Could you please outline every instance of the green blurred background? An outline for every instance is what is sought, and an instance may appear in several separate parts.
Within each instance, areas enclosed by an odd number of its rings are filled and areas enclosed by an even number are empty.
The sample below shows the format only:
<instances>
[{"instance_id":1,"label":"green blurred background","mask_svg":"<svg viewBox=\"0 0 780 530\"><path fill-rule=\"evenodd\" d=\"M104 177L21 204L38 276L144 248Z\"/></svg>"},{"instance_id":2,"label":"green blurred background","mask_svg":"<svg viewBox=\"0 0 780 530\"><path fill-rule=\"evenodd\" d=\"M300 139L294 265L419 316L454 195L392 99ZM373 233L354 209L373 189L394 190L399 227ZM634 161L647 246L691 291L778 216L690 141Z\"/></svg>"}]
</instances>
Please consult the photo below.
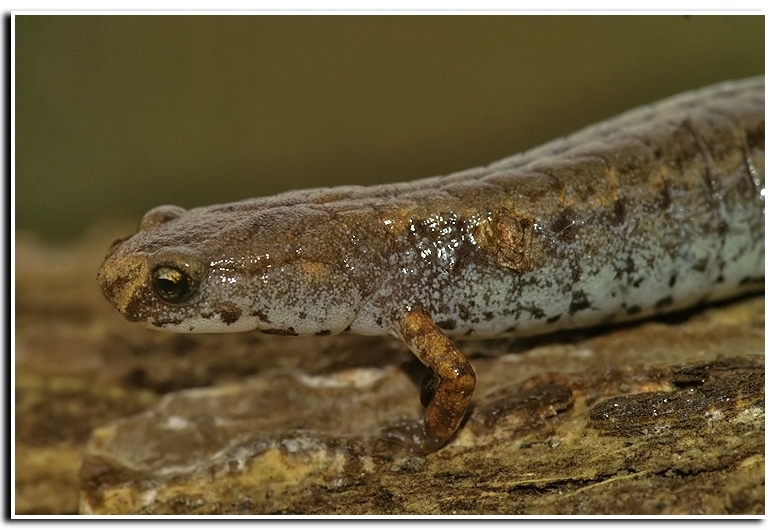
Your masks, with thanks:
<instances>
[{"instance_id":1,"label":"green blurred background","mask_svg":"<svg viewBox=\"0 0 780 530\"><path fill-rule=\"evenodd\" d=\"M15 17L16 116L16 228L31 230L51 239L70 239L103 220L137 218L150 208L166 202L188 207L265 195L299 187L381 183L442 174L493 161L649 101L722 80L764 73L764 16L49 16Z\"/></svg>"}]
</instances>

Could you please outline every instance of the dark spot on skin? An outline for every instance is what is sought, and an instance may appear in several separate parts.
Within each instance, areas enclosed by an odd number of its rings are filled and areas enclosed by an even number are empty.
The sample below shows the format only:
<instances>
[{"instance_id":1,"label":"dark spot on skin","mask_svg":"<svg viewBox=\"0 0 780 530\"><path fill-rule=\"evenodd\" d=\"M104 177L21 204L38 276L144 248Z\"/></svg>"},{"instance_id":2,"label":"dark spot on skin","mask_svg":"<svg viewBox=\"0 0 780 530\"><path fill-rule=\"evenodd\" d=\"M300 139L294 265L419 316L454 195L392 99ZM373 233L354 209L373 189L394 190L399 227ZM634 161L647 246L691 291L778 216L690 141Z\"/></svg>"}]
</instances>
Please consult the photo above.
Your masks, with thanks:
<instances>
[{"instance_id":1,"label":"dark spot on skin","mask_svg":"<svg viewBox=\"0 0 780 530\"><path fill-rule=\"evenodd\" d=\"M573 241L576 237L578 230L576 213L573 208L567 207L553 218L551 228L559 240L564 241Z\"/></svg>"},{"instance_id":2,"label":"dark spot on skin","mask_svg":"<svg viewBox=\"0 0 780 530\"><path fill-rule=\"evenodd\" d=\"M629 315L634 315L639 313L643 310L642 309L641 307L637 305L632 305L634 306L629 307L626 312Z\"/></svg>"},{"instance_id":3,"label":"dark spot on skin","mask_svg":"<svg viewBox=\"0 0 780 530\"><path fill-rule=\"evenodd\" d=\"M728 232L729 228L729 225L725 220L721 220L717 228L718 235L722 237L725 237Z\"/></svg>"},{"instance_id":4,"label":"dark spot on skin","mask_svg":"<svg viewBox=\"0 0 780 530\"><path fill-rule=\"evenodd\" d=\"M316 336L327 336L331 334L331 330L322 330L315 333Z\"/></svg>"},{"instance_id":5,"label":"dark spot on skin","mask_svg":"<svg viewBox=\"0 0 780 530\"><path fill-rule=\"evenodd\" d=\"M552 317L550 317L547 319L547 323L550 324L554 323L558 321L562 315L560 314L559 314Z\"/></svg>"},{"instance_id":6,"label":"dark spot on skin","mask_svg":"<svg viewBox=\"0 0 780 530\"><path fill-rule=\"evenodd\" d=\"M514 326L510 326L504 330L504 333L512 333L516 331L516 327Z\"/></svg>"},{"instance_id":7,"label":"dark spot on skin","mask_svg":"<svg viewBox=\"0 0 780 530\"><path fill-rule=\"evenodd\" d=\"M629 274L633 274L636 270L636 266L634 260L630 256L626 259L625 272Z\"/></svg>"},{"instance_id":8,"label":"dark spot on skin","mask_svg":"<svg viewBox=\"0 0 780 530\"><path fill-rule=\"evenodd\" d=\"M677 275L675 274L673 274L670 278L668 283L669 287L674 287L675 284L677 279Z\"/></svg>"},{"instance_id":9,"label":"dark spot on skin","mask_svg":"<svg viewBox=\"0 0 780 530\"><path fill-rule=\"evenodd\" d=\"M229 310L224 310L219 312L220 317L225 324L229 325L234 323L238 320L241 315L241 311Z\"/></svg>"},{"instance_id":10,"label":"dark spot on skin","mask_svg":"<svg viewBox=\"0 0 780 530\"><path fill-rule=\"evenodd\" d=\"M261 330L262 333L276 335L294 336L299 335L295 331L293 327L290 327L286 329L265 329Z\"/></svg>"},{"instance_id":11,"label":"dark spot on skin","mask_svg":"<svg viewBox=\"0 0 780 530\"><path fill-rule=\"evenodd\" d=\"M575 283L579 281L581 277L582 271L580 266L579 263L575 262L576 263L572 263L571 268L572 278L572 282Z\"/></svg>"},{"instance_id":12,"label":"dark spot on skin","mask_svg":"<svg viewBox=\"0 0 780 530\"><path fill-rule=\"evenodd\" d=\"M624 274L629 276L633 274L636 270L636 266L634 261L631 256L626 258L623 268L616 266L616 273L614 277L615 281L623 278Z\"/></svg>"},{"instance_id":13,"label":"dark spot on skin","mask_svg":"<svg viewBox=\"0 0 780 530\"><path fill-rule=\"evenodd\" d=\"M716 278L715 283L724 283L725 279L723 275L720 275Z\"/></svg>"},{"instance_id":14,"label":"dark spot on skin","mask_svg":"<svg viewBox=\"0 0 780 530\"><path fill-rule=\"evenodd\" d=\"M304 320L307 318L307 314L305 311L301 311L298 316L300 320Z\"/></svg>"},{"instance_id":15,"label":"dark spot on skin","mask_svg":"<svg viewBox=\"0 0 780 530\"><path fill-rule=\"evenodd\" d=\"M252 315L257 317L260 321L266 323L270 323L270 321L266 313L261 310L256 310L256 311L252 313Z\"/></svg>"},{"instance_id":16,"label":"dark spot on skin","mask_svg":"<svg viewBox=\"0 0 780 530\"><path fill-rule=\"evenodd\" d=\"M569 314L573 314L577 312L591 307L591 303L588 299L586 293L583 291L576 291L572 293L572 300L570 304L569 310Z\"/></svg>"},{"instance_id":17,"label":"dark spot on skin","mask_svg":"<svg viewBox=\"0 0 780 530\"><path fill-rule=\"evenodd\" d=\"M613 213L615 224L620 224L624 223L626 216L626 211L625 200L622 198L618 198L613 205Z\"/></svg>"},{"instance_id":18,"label":"dark spot on skin","mask_svg":"<svg viewBox=\"0 0 780 530\"><path fill-rule=\"evenodd\" d=\"M671 198L669 189L668 184L664 179L663 184L660 191L660 207L664 210L668 209L671 204Z\"/></svg>"},{"instance_id":19,"label":"dark spot on skin","mask_svg":"<svg viewBox=\"0 0 780 530\"><path fill-rule=\"evenodd\" d=\"M537 306L525 306L521 308L530 313L534 319L542 319L547 316L546 312Z\"/></svg>"},{"instance_id":20,"label":"dark spot on skin","mask_svg":"<svg viewBox=\"0 0 780 530\"><path fill-rule=\"evenodd\" d=\"M461 320L464 321L468 320L470 313L467 307L462 304L458 304L458 313Z\"/></svg>"},{"instance_id":21,"label":"dark spot on skin","mask_svg":"<svg viewBox=\"0 0 780 530\"><path fill-rule=\"evenodd\" d=\"M494 317L494 316L493 312L484 312L483 315L483 319L484 317L485 321L489 321L493 319Z\"/></svg>"},{"instance_id":22,"label":"dark spot on skin","mask_svg":"<svg viewBox=\"0 0 780 530\"><path fill-rule=\"evenodd\" d=\"M659 147L657 147L654 151L654 156L656 159L657 160L661 159L663 156L663 150Z\"/></svg>"},{"instance_id":23,"label":"dark spot on skin","mask_svg":"<svg viewBox=\"0 0 780 530\"><path fill-rule=\"evenodd\" d=\"M456 322L452 319L448 319L443 321L437 322L438 327L445 330L451 330L455 329L456 325Z\"/></svg>"},{"instance_id":24,"label":"dark spot on skin","mask_svg":"<svg viewBox=\"0 0 780 530\"><path fill-rule=\"evenodd\" d=\"M703 258L699 260L692 266L692 270L699 272L704 272L706 269L708 264L709 258Z\"/></svg>"},{"instance_id":25,"label":"dark spot on skin","mask_svg":"<svg viewBox=\"0 0 780 530\"><path fill-rule=\"evenodd\" d=\"M242 314L241 310L235 305L227 301L217 312L224 323L228 325L235 323L239 319Z\"/></svg>"},{"instance_id":26,"label":"dark spot on skin","mask_svg":"<svg viewBox=\"0 0 780 530\"><path fill-rule=\"evenodd\" d=\"M656 310L660 310L665 308L669 306L673 303L673 297L671 296L667 296L655 302L655 308Z\"/></svg>"},{"instance_id":27,"label":"dark spot on skin","mask_svg":"<svg viewBox=\"0 0 780 530\"><path fill-rule=\"evenodd\" d=\"M644 279L645 278L639 278L632 283L634 284L632 284L634 288L637 288L643 283Z\"/></svg>"}]
</instances>

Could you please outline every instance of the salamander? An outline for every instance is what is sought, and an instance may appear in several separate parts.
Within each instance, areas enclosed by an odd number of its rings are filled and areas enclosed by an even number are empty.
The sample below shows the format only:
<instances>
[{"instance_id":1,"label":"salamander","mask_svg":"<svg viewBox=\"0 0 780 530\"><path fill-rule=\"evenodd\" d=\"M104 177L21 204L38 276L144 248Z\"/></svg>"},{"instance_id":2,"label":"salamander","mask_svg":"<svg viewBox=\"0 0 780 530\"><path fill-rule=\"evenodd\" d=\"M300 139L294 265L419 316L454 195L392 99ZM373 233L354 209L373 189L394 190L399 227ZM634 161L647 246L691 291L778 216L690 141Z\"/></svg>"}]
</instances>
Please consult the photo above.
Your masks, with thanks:
<instances>
[{"instance_id":1,"label":"salamander","mask_svg":"<svg viewBox=\"0 0 780 530\"><path fill-rule=\"evenodd\" d=\"M474 370L450 339L458 337L522 336L642 318L764 289L764 81L762 77L724 83L685 93L626 113L540 147L482 167L412 182L368 187L350 186L304 190L187 210L174 206L158 206L144 215L135 234L113 243L97 276L101 291L125 318L152 328L178 332L235 332L253 330L282 335L327 335L342 332L399 337L430 370L421 390L424 418L388 427L383 436L423 454L437 450L451 438L466 414L476 381Z\"/></svg>"}]
</instances>

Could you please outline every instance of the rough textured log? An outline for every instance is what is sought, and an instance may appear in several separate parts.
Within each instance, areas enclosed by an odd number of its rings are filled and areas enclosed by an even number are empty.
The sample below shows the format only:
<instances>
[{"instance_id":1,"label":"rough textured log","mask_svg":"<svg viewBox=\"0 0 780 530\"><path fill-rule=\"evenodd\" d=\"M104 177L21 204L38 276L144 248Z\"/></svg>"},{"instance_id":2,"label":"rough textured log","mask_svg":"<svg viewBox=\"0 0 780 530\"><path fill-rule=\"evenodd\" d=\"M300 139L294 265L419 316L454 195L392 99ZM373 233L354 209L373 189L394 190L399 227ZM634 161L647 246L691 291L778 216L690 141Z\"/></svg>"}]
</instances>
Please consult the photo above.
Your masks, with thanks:
<instances>
[{"instance_id":1,"label":"rough textured log","mask_svg":"<svg viewBox=\"0 0 780 530\"><path fill-rule=\"evenodd\" d=\"M416 388L425 373L403 345L382 339L348 336L305 338L246 334L185 336L148 331L126 322L103 300L95 285L95 272L112 235L129 231L125 227L90 233L83 244L57 248L18 235L16 270L16 513L83 513L468 514L580 513L587 514L760 514L764 512L764 299L758 297L636 325L525 340L462 343L478 375L473 407L463 427L445 448L424 458L379 440L381 428L401 418L416 418L421 413Z\"/></svg>"}]
</instances>

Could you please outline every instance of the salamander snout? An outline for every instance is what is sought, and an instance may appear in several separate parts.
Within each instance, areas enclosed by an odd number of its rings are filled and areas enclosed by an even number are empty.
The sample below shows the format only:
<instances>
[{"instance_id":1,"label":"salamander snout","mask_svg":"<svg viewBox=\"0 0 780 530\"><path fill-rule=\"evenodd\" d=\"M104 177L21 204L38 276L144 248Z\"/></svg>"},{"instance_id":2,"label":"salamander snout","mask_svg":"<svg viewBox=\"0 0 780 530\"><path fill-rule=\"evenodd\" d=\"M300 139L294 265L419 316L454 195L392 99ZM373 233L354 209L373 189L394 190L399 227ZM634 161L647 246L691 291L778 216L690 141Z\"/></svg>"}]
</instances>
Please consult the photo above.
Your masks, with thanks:
<instances>
[{"instance_id":1,"label":"salamander snout","mask_svg":"<svg viewBox=\"0 0 780 530\"><path fill-rule=\"evenodd\" d=\"M146 260L138 256L128 255L121 252L121 246L112 246L112 250L105 259L98 272L97 279L101 291L107 300L118 309L120 313L128 319L134 321L141 320L130 309L134 294L140 291L143 287L144 279L146 275Z\"/></svg>"},{"instance_id":2,"label":"salamander snout","mask_svg":"<svg viewBox=\"0 0 780 530\"><path fill-rule=\"evenodd\" d=\"M136 236L113 246L100 268L97 279L101 290L108 301L112 303L126 319L133 321L154 322L162 313L180 312L185 307L196 303L203 292L208 270L207 262L193 249L186 247L165 247L149 252L136 242Z\"/></svg>"}]
</instances>

